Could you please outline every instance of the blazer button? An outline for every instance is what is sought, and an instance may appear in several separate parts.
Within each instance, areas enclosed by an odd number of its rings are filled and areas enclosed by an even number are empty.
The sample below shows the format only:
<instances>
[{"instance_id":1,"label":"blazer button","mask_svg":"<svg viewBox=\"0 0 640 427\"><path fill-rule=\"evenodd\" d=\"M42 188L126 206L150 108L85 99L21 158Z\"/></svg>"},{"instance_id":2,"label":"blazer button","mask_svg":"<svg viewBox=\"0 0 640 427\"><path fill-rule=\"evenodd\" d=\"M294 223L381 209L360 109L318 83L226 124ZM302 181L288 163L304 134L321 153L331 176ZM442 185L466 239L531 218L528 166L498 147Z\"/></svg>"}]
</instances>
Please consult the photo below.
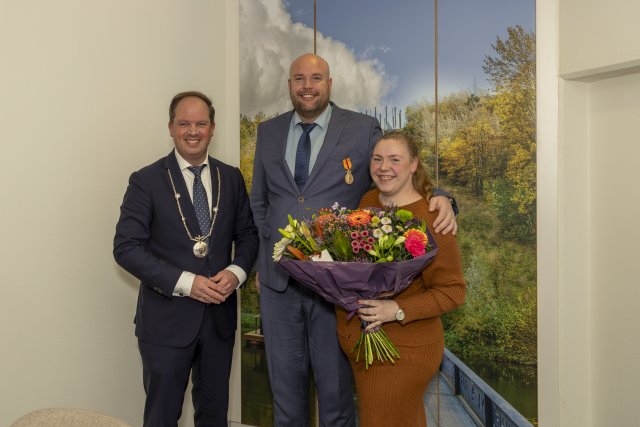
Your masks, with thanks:
<instances>
[{"instance_id":1,"label":"blazer button","mask_svg":"<svg viewBox=\"0 0 640 427\"><path fill-rule=\"evenodd\" d=\"M304 198L305 197L302 196L298 197L298 203L304 203Z\"/></svg>"}]
</instances>

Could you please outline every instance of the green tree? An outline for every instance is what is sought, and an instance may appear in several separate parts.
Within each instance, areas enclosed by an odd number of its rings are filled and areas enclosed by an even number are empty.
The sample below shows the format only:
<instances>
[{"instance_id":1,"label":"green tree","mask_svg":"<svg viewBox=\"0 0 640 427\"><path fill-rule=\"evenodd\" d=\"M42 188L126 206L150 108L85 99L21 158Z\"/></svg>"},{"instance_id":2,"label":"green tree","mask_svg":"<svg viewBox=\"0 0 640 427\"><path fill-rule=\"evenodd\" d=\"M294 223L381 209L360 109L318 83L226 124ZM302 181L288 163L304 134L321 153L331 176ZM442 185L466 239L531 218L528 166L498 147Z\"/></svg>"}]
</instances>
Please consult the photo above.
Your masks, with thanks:
<instances>
[{"instance_id":1,"label":"green tree","mask_svg":"<svg viewBox=\"0 0 640 427\"><path fill-rule=\"evenodd\" d=\"M482 196L486 180L498 176L502 173L500 166L502 159L500 155L503 151L500 146L498 123L494 115L485 108L478 108L472 107L473 109L467 116L467 122L459 127L454 134L452 141L443 141L441 160L441 169L452 182L462 185L469 186L476 196ZM474 100L474 105L478 102Z\"/></svg>"},{"instance_id":2,"label":"green tree","mask_svg":"<svg viewBox=\"0 0 640 427\"><path fill-rule=\"evenodd\" d=\"M526 31L520 26L507 28L508 36L505 40L498 38L493 46L496 55L486 55L483 68L493 86L495 93L492 104L500 125L501 135L510 152L505 177L507 181L503 187L511 194L509 200L513 207L522 218L517 222L532 225L526 232L535 234L536 180L536 171L535 88L535 35L531 32ZM507 228L513 224L506 223L502 225Z\"/></svg>"},{"instance_id":3,"label":"green tree","mask_svg":"<svg viewBox=\"0 0 640 427\"><path fill-rule=\"evenodd\" d=\"M463 91L449 95L439 102L438 113L438 127L439 151L444 150L447 143L451 141L458 130L468 122L470 116L481 98L469 92ZM435 171L435 156L436 152L435 141L435 104L428 102L421 102L408 107L406 111L406 123L405 130L412 135L418 144L422 158L429 170ZM442 168L440 172L447 173Z\"/></svg>"},{"instance_id":4,"label":"green tree","mask_svg":"<svg viewBox=\"0 0 640 427\"><path fill-rule=\"evenodd\" d=\"M252 176L253 170L253 161L255 150L257 134L257 126L263 121L269 118L263 113L261 112L252 117L241 115L240 122L240 169L243 175L247 189L250 193L251 189Z\"/></svg>"}]
</instances>

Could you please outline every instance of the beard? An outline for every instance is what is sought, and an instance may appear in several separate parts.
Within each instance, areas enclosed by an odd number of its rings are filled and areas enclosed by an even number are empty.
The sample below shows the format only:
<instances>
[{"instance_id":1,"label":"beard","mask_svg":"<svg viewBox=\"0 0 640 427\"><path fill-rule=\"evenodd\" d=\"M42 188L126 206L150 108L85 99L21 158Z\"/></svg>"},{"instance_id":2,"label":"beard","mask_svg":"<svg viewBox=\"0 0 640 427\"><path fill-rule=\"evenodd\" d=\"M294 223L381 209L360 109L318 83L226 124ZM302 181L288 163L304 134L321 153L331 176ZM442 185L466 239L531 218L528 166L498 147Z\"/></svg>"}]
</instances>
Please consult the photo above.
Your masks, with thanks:
<instances>
[{"instance_id":1,"label":"beard","mask_svg":"<svg viewBox=\"0 0 640 427\"><path fill-rule=\"evenodd\" d=\"M291 94L291 99L294 110L303 118L308 119L314 119L318 117L327 107L329 103L329 97L323 97L319 96L313 104L305 103L299 100L295 94Z\"/></svg>"}]
</instances>

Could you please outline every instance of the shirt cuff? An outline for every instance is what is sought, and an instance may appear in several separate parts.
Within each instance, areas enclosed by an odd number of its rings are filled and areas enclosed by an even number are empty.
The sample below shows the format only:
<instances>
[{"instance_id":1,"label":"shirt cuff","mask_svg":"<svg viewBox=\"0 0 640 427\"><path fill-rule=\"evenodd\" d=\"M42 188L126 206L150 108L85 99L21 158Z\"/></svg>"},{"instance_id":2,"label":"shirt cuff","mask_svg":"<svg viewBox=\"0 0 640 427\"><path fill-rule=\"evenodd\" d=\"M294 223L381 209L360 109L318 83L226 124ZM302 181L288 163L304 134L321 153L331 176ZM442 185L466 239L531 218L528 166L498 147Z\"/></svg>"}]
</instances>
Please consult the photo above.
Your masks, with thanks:
<instances>
[{"instance_id":1,"label":"shirt cuff","mask_svg":"<svg viewBox=\"0 0 640 427\"><path fill-rule=\"evenodd\" d=\"M245 271L240 267L233 264L230 264L229 266L224 269L230 271L239 279L239 283L235 289L239 289L244 282L246 281L247 277L247 275Z\"/></svg>"},{"instance_id":2,"label":"shirt cuff","mask_svg":"<svg viewBox=\"0 0 640 427\"><path fill-rule=\"evenodd\" d=\"M183 271L177 282L172 295L181 297L190 295L193 282L195 278L195 274L187 271Z\"/></svg>"}]
</instances>

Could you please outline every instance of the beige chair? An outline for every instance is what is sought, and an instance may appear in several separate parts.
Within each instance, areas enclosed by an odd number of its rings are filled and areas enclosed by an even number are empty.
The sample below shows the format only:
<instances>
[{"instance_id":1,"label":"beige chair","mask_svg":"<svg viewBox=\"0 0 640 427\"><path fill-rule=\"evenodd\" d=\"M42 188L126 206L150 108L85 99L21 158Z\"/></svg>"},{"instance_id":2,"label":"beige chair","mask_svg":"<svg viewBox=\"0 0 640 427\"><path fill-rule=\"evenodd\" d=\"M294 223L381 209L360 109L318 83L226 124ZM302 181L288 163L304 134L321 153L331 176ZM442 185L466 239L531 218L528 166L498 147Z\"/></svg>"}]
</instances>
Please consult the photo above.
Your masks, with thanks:
<instances>
[{"instance_id":1,"label":"beige chair","mask_svg":"<svg viewBox=\"0 0 640 427\"><path fill-rule=\"evenodd\" d=\"M13 423L10 427L131 427L130 425L114 417L90 410L67 408L50 408L35 411L25 414Z\"/></svg>"}]
</instances>

